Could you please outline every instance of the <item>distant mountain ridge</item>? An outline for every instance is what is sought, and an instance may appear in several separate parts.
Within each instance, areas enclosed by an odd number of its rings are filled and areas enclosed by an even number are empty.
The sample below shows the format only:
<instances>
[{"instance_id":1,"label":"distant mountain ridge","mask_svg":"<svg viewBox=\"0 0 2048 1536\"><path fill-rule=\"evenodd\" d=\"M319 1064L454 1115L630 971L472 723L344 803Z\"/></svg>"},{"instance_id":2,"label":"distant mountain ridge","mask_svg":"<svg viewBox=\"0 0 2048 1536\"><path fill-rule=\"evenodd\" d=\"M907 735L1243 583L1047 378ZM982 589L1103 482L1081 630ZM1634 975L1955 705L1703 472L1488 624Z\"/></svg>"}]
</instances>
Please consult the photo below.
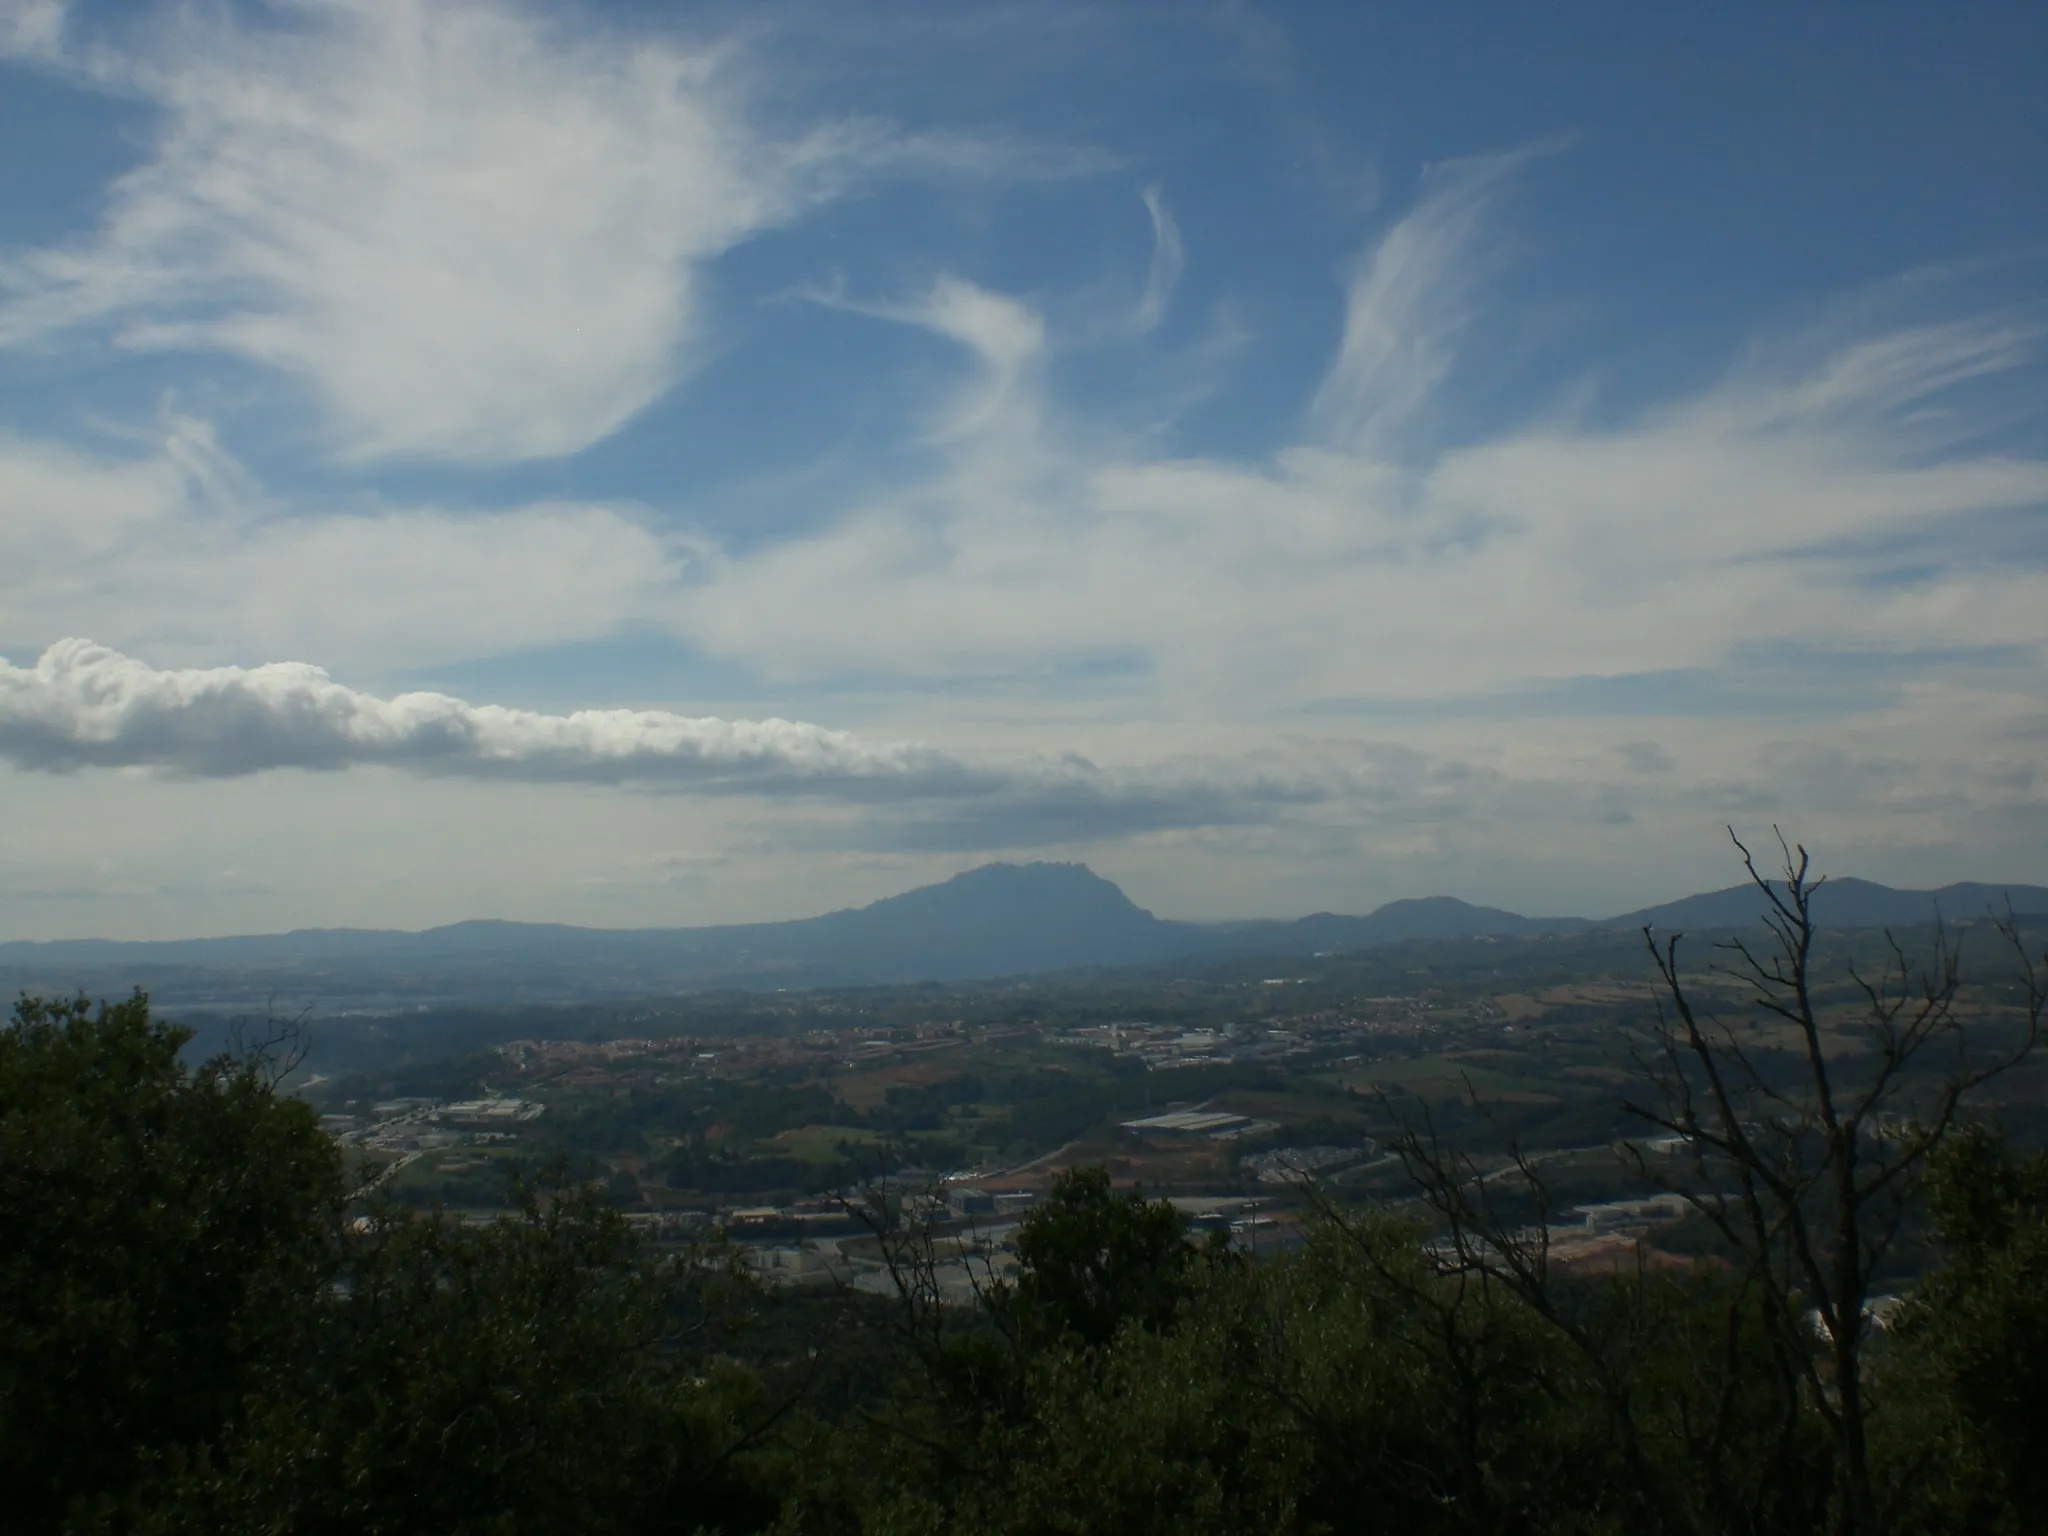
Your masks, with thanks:
<instances>
[{"instance_id":1,"label":"distant mountain ridge","mask_svg":"<svg viewBox=\"0 0 2048 1536\"><path fill-rule=\"evenodd\" d=\"M0 985L10 989L111 991L139 984L195 1007L242 1005L267 986L289 995L318 995L326 1005L367 1007L418 1000L517 1001L653 994L723 987L756 989L987 979L1071 969L1339 951L1412 940L1528 936L1653 926L1663 930L1733 928L1761 919L1767 900L1750 885L1701 894L1603 920L1528 917L1443 896L1393 901L1364 916L1320 913L1294 920L1195 923L1161 920L1083 864L996 863L863 906L794 921L683 929L614 930L484 920L420 931L320 929L265 935L149 942L93 940L0 943ZM1814 911L1828 927L1907 926L1940 917L1955 923L2011 906L2019 914L2048 915L2048 888L1964 883L1929 891L1904 891L1853 878L1823 884Z\"/></svg>"},{"instance_id":2,"label":"distant mountain ridge","mask_svg":"<svg viewBox=\"0 0 2048 1536\"><path fill-rule=\"evenodd\" d=\"M1942 919L1954 924L2004 912L2008 898L2016 915L2048 914L2048 888L2021 885L2003 886L1979 882L1961 882L1932 890L1900 890L1852 877L1827 880L1815 891L1811 910L1822 926L1846 928L1901 927ZM1602 927L1731 928L1762 920L1769 901L1754 885L1747 883L1714 892L1696 895L1606 920Z\"/></svg>"}]
</instances>

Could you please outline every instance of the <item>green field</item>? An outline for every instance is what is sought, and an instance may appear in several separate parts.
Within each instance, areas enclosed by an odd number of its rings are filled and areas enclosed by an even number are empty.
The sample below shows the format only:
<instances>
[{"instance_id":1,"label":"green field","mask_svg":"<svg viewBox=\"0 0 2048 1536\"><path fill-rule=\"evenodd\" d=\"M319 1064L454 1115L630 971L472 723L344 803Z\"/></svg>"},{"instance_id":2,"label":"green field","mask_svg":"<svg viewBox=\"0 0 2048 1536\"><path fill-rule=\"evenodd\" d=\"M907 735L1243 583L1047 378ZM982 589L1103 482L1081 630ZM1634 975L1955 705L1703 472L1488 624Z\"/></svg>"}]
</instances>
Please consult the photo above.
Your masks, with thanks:
<instances>
[{"instance_id":1,"label":"green field","mask_svg":"<svg viewBox=\"0 0 2048 1536\"><path fill-rule=\"evenodd\" d=\"M836 1165L845 1161L848 1149L882 1146L887 1140L881 1133L867 1127L830 1124L810 1124L780 1132L762 1142L763 1148L801 1161L823 1165Z\"/></svg>"}]
</instances>

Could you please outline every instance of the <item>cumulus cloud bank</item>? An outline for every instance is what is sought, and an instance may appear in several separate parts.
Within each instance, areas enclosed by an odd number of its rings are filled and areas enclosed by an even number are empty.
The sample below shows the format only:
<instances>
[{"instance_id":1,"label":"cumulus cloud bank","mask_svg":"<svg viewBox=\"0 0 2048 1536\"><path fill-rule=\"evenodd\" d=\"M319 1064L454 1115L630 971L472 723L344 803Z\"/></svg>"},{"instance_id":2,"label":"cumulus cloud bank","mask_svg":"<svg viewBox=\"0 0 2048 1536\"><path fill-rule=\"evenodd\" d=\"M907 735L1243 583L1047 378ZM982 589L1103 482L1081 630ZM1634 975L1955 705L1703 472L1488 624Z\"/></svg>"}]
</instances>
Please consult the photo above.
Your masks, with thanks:
<instances>
[{"instance_id":1,"label":"cumulus cloud bank","mask_svg":"<svg viewBox=\"0 0 2048 1536\"><path fill-rule=\"evenodd\" d=\"M716 789L851 789L859 785L894 784L916 793L986 787L964 763L915 744L870 745L847 733L780 719L736 721L655 711L589 710L560 716L468 702L422 691L383 699L336 683L321 668L301 663L163 671L88 640L67 639L50 646L32 668L0 662L0 753L22 768L62 771L86 767L152 767L201 777L229 777L278 768L338 769L360 764L381 764L441 773L551 780L653 781Z\"/></svg>"},{"instance_id":2,"label":"cumulus cloud bank","mask_svg":"<svg viewBox=\"0 0 2048 1536\"><path fill-rule=\"evenodd\" d=\"M50 646L31 668L0 661L0 758L26 770L61 773L87 768L145 768L195 778L229 778L278 769L337 770L372 764L433 775L546 782L624 783L716 794L792 795L879 808L891 821L869 839L911 845L1002 846L1169 827L1242 823L1323 796L1319 787L1254 774L1223 780L1186 770L1119 776L1073 755L1007 766L979 764L916 742L868 742L850 733L778 718L739 721L645 710L597 709L556 716L415 691L386 699L338 684L323 669L303 663L163 670L84 639L67 639ZM914 831L920 805L938 808Z\"/></svg>"}]
</instances>

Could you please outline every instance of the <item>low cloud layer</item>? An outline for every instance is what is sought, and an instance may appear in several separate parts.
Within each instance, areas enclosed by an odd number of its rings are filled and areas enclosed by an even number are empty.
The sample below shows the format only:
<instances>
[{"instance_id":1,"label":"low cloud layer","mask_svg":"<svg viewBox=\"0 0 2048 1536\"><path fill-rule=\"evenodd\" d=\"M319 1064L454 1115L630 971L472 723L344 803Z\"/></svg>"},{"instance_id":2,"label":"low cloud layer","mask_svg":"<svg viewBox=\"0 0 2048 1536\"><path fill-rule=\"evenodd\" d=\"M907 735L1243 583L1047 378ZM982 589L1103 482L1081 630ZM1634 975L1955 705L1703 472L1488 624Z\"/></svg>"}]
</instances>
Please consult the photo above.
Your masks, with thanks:
<instances>
[{"instance_id":1,"label":"low cloud layer","mask_svg":"<svg viewBox=\"0 0 2048 1536\"><path fill-rule=\"evenodd\" d=\"M329 770L376 765L429 775L546 783L607 783L730 795L796 796L869 808L883 819L850 839L893 846L1008 847L1182 827L1240 824L1323 798L1323 788L1258 772L1220 777L1189 769L1117 775L1073 755L1005 766L978 764L918 742L868 742L850 733L783 719L739 720L609 708L554 715L417 692L383 698L338 684L319 667L298 663L200 669L159 669L88 640L68 639L50 646L31 668L0 661L0 758L28 771L64 773L90 768L148 769L188 778L232 778L280 769Z\"/></svg>"},{"instance_id":2,"label":"low cloud layer","mask_svg":"<svg viewBox=\"0 0 2048 1536\"><path fill-rule=\"evenodd\" d=\"M838 791L892 784L912 793L969 791L984 784L973 769L941 753L911 744L870 745L849 734L794 721L696 718L658 711L594 710L555 715L471 703L436 693L406 693L387 699L347 688L318 667L300 663L163 671L88 640L68 639L50 646L32 668L0 662L0 754L24 769L66 771L89 767L145 767L198 777L230 777L283 768L335 770L370 763L436 773L548 781L657 782L713 789Z\"/></svg>"}]
</instances>

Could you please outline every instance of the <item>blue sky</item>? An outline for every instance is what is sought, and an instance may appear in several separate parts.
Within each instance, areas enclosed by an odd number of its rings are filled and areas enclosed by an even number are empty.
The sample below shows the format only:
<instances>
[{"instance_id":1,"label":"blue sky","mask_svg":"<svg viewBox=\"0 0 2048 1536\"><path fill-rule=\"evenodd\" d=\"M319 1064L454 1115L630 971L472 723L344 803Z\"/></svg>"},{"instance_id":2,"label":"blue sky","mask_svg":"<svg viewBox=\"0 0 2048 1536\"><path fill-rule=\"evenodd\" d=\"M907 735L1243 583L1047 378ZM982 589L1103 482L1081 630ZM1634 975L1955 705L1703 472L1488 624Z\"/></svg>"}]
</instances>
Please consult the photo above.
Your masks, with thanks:
<instances>
[{"instance_id":1,"label":"blue sky","mask_svg":"<svg viewBox=\"0 0 2048 1536\"><path fill-rule=\"evenodd\" d=\"M1288 914L1442 891L1531 911L1604 913L1727 879L1721 825L1786 825L1835 869L1900 883L2048 879L2048 442L2043 441L2048 25L2039 8L983 6L160 5L0 2L0 659L0 937L209 933L335 923L407 927L485 914L623 926L793 916L889 893L991 858L1082 858L1169 916Z\"/></svg>"}]
</instances>

